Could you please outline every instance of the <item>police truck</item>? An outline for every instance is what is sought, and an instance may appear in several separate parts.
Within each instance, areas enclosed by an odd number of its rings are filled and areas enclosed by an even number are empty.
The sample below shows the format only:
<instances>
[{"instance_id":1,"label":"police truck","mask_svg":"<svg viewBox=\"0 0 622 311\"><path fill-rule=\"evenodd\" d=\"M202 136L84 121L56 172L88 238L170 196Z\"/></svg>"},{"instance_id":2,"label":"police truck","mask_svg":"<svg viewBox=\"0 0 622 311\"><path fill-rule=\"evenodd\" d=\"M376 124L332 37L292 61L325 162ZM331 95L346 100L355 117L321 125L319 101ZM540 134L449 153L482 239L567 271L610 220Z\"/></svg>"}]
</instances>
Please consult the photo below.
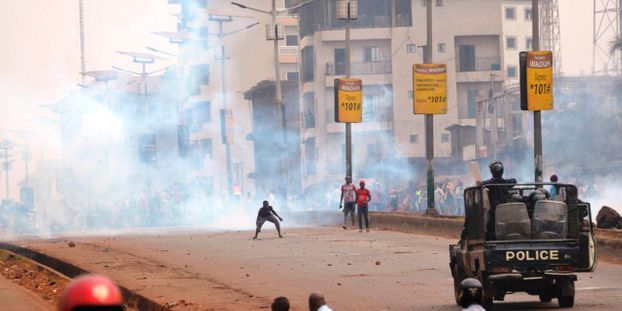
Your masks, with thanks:
<instances>
[{"instance_id":1,"label":"police truck","mask_svg":"<svg viewBox=\"0 0 622 311\"><path fill-rule=\"evenodd\" d=\"M594 231L591 216L590 204L582 201L578 197L577 189L574 185L557 183L534 183L528 184L479 185L465 189L464 194L465 222L460 241L449 246L450 270L453 277L456 303L459 299L459 286L462 280L471 277L479 279L483 286L483 305L488 311L492 308L493 300L503 301L506 294L522 292L537 296L541 302L549 302L553 299L557 299L559 306L565 308L574 306L575 289L574 285L578 272L593 272L596 265L596 255ZM504 198L490 198L493 194L498 195L499 191L493 187L503 187ZM551 197L545 189L555 187L555 197ZM491 202L497 202L497 206L491 206Z\"/></svg>"}]
</instances>

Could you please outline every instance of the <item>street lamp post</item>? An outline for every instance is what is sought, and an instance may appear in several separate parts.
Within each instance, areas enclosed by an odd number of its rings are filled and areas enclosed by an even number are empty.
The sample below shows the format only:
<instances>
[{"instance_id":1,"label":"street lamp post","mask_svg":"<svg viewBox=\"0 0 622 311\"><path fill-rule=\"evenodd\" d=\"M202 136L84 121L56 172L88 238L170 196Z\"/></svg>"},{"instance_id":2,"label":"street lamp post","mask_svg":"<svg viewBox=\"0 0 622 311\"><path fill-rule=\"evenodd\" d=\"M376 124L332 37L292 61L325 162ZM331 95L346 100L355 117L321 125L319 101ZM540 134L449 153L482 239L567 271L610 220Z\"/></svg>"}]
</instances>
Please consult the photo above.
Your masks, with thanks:
<instances>
[{"instance_id":1,"label":"street lamp post","mask_svg":"<svg viewBox=\"0 0 622 311\"><path fill-rule=\"evenodd\" d=\"M345 21L345 71L346 79L351 78L351 59L350 54L351 44L350 39L351 25L351 21L357 19L358 7L358 0L337 0L337 18ZM351 123L346 121L345 128L346 170L346 176L352 176L352 136Z\"/></svg>"},{"instance_id":2,"label":"street lamp post","mask_svg":"<svg viewBox=\"0 0 622 311\"><path fill-rule=\"evenodd\" d=\"M222 102L223 104L221 116L221 128L224 132L223 135L225 147L226 159L227 183L227 197L229 197L233 190L233 173L231 149L231 143L227 135L229 130L227 127L227 121L225 120L232 118L232 113L228 111L228 98L226 86L225 68L226 64L226 53L224 39L226 36L249 29L259 24L260 23L254 23L237 30L229 32L224 32L224 23L231 22L233 21L233 16L229 15L225 15L209 14L209 20L218 23L219 27L218 33L210 33L210 35L217 36L220 42L221 89L222 93Z\"/></svg>"},{"instance_id":3,"label":"street lamp post","mask_svg":"<svg viewBox=\"0 0 622 311\"><path fill-rule=\"evenodd\" d=\"M0 148L3 152L1 156L2 156L4 161L3 164L3 169L5 173L5 189L6 199L8 200L10 196L9 177L9 172L11 167L11 163L9 160L10 155L9 154L9 150L13 149L13 145L10 141L5 140L1 142L0 143Z\"/></svg>"}]
</instances>

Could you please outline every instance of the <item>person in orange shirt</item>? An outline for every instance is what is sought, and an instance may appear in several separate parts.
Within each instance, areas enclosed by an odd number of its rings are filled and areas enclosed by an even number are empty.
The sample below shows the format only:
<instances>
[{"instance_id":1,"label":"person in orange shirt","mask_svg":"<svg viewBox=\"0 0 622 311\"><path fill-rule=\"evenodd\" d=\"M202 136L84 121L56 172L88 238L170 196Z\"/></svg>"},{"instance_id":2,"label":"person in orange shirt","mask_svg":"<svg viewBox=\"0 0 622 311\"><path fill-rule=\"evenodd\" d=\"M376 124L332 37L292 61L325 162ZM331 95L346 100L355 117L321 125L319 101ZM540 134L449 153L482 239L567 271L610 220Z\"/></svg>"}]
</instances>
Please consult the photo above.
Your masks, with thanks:
<instances>
[{"instance_id":1,"label":"person in orange shirt","mask_svg":"<svg viewBox=\"0 0 622 311\"><path fill-rule=\"evenodd\" d=\"M371 199L371 194L369 190L365 188L365 181L360 179L359 184L360 188L356 190L357 213L358 217L359 227L359 232L362 232L363 228L362 220L365 219L365 223L366 231L369 232L369 223L368 208L368 204Z\"/></svg>"}]
</instances>

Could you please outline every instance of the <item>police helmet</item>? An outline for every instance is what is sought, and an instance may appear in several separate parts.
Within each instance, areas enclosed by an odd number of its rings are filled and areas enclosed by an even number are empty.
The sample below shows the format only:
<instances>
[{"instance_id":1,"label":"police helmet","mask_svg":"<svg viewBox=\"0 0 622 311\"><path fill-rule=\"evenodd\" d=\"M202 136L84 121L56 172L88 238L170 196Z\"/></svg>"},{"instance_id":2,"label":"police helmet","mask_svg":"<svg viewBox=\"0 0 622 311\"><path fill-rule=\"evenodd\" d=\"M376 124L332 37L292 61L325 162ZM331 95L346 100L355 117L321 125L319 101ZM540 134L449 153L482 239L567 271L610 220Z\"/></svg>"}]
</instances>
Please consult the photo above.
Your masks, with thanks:
<instances>
[{"instance_id":1,"label":"police helmet","mask_svg":"<svg viewBox=\"0 0 622 311\"><path fill-rule=\"evenodd\" d=\"M544 189L537 189L530 193L528 197L531 202L534 203L541 200L546 200L547 198L546 194L542 191Z\"/></svg>"},{"instance_id":2,"label":"police helmet","mask_svg":"<svg viewBox=\"0 0 622 311\"><path fill-rule=\"evenodd\" d=\"M467 308L473 304L480 304L481 306L483 295L483 289L482 285L480 281L474 278L466 278L461 282L460 287L459 299L459 303L463 308Z\"/></svg>"},{"instance_id":3,"label":"police helmet","mask_svg":"<svg viewBox=\"0 0 622 311\"><path fill-rule=\"evenodd\" d=\"M493 160L489 165L489 168L491 173L493 177L500 177L503 175L504 169L502 162L501 162L497 160Z\"/></svg>"}]
</instances>

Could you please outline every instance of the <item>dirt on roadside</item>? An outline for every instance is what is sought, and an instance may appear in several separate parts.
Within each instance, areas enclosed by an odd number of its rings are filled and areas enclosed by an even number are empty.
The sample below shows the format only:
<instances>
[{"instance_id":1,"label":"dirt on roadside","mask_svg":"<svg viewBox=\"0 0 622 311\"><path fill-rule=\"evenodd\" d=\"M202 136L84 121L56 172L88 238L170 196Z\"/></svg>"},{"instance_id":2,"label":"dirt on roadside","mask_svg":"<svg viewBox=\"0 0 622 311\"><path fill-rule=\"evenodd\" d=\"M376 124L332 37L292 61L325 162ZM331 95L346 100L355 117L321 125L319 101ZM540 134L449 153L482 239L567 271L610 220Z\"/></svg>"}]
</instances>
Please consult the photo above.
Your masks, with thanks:
<instances>
[{"instance_id":1,"label":"dirt on roadside","mask_svg":"<svg viewBox=\"0 0 622 311\"><path fill-rule=\"evenodd\" d=\"M69 281L64 277L57 274L22 257L6 251L0 250L0 273L11 282L29 290L39 296L47 303L52 306L56 306L65 287Z\"/></svg>"}]
</instances>

